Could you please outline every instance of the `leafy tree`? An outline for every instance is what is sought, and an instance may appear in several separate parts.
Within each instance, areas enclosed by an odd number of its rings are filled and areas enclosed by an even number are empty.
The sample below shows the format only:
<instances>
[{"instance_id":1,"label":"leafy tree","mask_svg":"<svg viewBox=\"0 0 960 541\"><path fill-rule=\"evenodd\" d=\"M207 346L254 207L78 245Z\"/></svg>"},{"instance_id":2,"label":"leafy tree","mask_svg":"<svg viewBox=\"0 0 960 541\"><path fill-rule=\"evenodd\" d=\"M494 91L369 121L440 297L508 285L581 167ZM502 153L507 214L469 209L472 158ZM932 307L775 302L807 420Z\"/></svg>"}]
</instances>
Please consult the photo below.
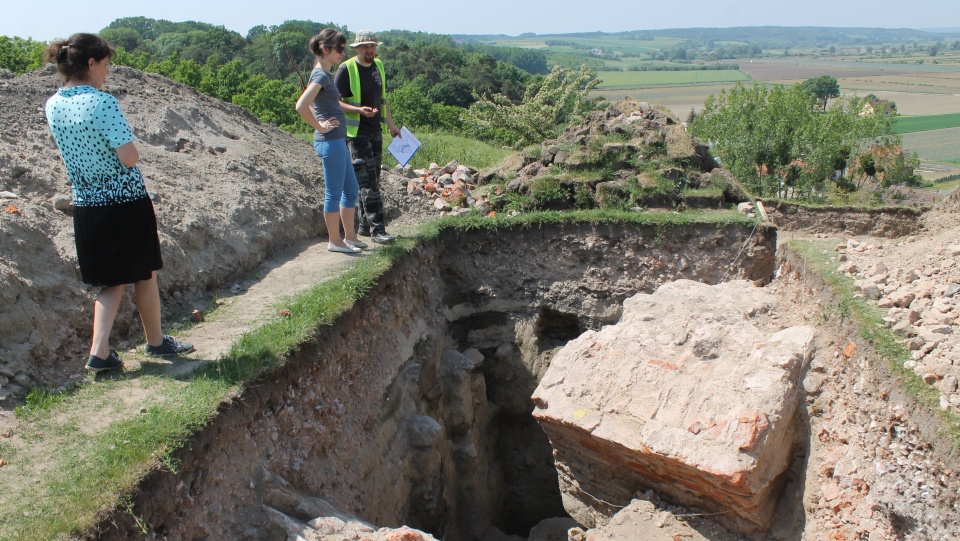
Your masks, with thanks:
<instances>
[{"instance_id":1,"label":"leafy tree","mask_svg":"<svg viewBox=\"0 0 960 541\"><path fill-rule=\"evenodd\" d=\"M459 117L463 109L439 104L430 100L414 82L389 93L389 102L394 120L397 125L422 128L430 128L442 130L456 130L459 126Z\"/></svg>"},{"instance_id":2,"label":"leafy tree","mask_svg":"<svg viewBox=\"0 0 960 541\"><path fill-rule=\"evenodd\" d=\"M598 107L598 100L587 99L587 94L600 82L595 73L583 67L578 72L565 68L555 67L547 77L533 82L528 86L522 103L516 105L501 93L486 97L477 96L477 101L464 113L464 126L479 138L517 148L540 142L556 135L560 125L580 121L586 113Z\"/></svg>"},{"instance_id":3,"label":"leafy tree","mask_svg":"<svg viewBox=\"0 0 960 541\"><path fill-rule=\"evenodd\" d=\"M490 56L499 61L508 63L531 74L538 75L544 75L550 72L547 61L547 55L542 51L534 49L511 47L473 46L473 50Z\"/></svg>"},{"instance_id":4,"label":"leafy tree","mask_svg":"<svg viewBox=\"0 0 960 541\"><path fill-rule=\"evenodd\" d=\"M829 98L837 98L840 94L840 89L837 79L828 75L823 75L818 77L808 79L800 84L802 89L816 96L820 104L823 111L826 111Z\"/></svg>"},{"instance_id":5,"label":"leafy tree","mask_svg":"<svg viewBox=\"0 0 960 541\"><path fill-rule=\"evenodd\" d=\"M203 78L201 82L201 91L228 102L232 102L233 96L241 91L241 87L251 76L244 68L242 63L239 59L234 59L219 67L214 71L209 69L208 75Z\"/></svg>"},{"instance_id":6,"label":"leafy tree","mask_svg":"<svg viewBox=\"0 0 960 541\"><path fill-rule=\"evenodd\" d=\"M103 31L125 28L133 30L139 36L145 40L152 40L159 36L166 29L171 29L173 24L169 21L159 20L138 16L117 19L108 25Z\"/></svg>"},{"instance_id":7,"label":"leafy tree","mask_svg":"<svg viewBox=\"0 0 960 541\"><path fill-rule=\"evenodd\" d=\"M187 35L182 33L165 33L148 42L148 47L155 59L159 61L174 58L178 59L181 52L185 50L189 43L189 39Z\"/></svg>"},{"instance_id":8,"label":"leafy tree","mask_svg":"<svg viewBox=\"0 0 960 541\"><path fill-rule=\"evenodd\" d=\"M709 97L693 125L693 133L709 142L726 167L759 195L812 197L834 190L850 191L858 188L849 181L849 167L862 149L877 145L899 145L899 137L893 133L893 117L886 115L862 115L864 100L859 98L837 99L825 113L813 106L817 98L800 84L789 87L777 86L767 89L756 84L749 89L738 84L734 88Z\"/></svg>"},{"instance_id":9,"label":"leafy tree","mask_svg":"<svg viewBox=\"0 0 960 541\"><path fill-rule=\"evenodd\" d=\"M123 47L115 47L116 54L111 61L114 65L120 65L134 68L142 71L146 71L146 68L149 64L149 56L147 52L142 52L138 55L135 55L129 52Z\"/></svg>"},{"instance_id":10,"label":"leafy tree","mask_svg":"<svg viewBox=\"0 0 960 541\"><path fill-rule=\"evenodd\" d=\"M293 106L301 92L299 85L286 83L278 80L270 80L260 73L247 79L232 97L232 103L245 108L263 121L291 131L304 131L300 126L307 126L302 121Z\"/></svg>"},{"instance_id":11,"label":"leafy tree","mask_svg":"<svg viewBox=\"0 0 960 541\"><path fill-rule=\"evenodd\" d=\"M45 43L17 37L0 36L0 68L11 70L15 74L20 74L36 68L42 65L42 54L45 47Z\"/></svg>"},{"instance_id":12,"label":"leafy tree","mask_svg":"<svg viewBox=\"0 0 960 541\"><path fill-rule=\"evenodd\" d=\"M469 106L473 101L471 86L468 82L459 77L453 77L446 81L443 81L432 87L427 93L427 99L432 102L452 106L464 108Z\"/></svg>"},{"instance_id":13,"label":"leafy tree","mask_svg":"<svg viewBox=\"0 0 960 541\"><path fill-rule=\"evenodd\" d=\"M155 61L150 63L144 70L145 71L162 75L169 78L173 78L174 75L180 62L179 57L175 54L165 60L159 62Z\"/></svg>"},{"instance_id":14,"label":"leafy tree","mask_svg":"<svg viewBox=\"0 0 960 541\"><path fill-rule=\"evenodd\" d=\"M110 28L108 27L100 32L100 36L116 48L121 47L127 51L132 52L137 50L143 42L143 38L136 30L127 27L117 28Z\"/></svg>"},{"instance_id":15,"label":"leafy tree","mask_svg":"<svg viewBox=\"0 0 960 541\"><path fill-rule=\"evenodd\" d=\"M791 87L775 86L769 89L756 84L749 88L739 84L728 90L708 97L703 108L692 124L694 133L708 141L725 166L737 177L746 181L761 195L782 194L789 186L770 186L766 181L796 174L791 165L796 155L794 138L809 116L815 100L813 95L796 86Z\"/></svg>"},{"instance_id":16,"label":"leafy tree","mask_svg":"<svg viewBox=\"0 0 960 541\"><path fill-rule=\"evenodd\" d=\"M179 63L175 69L171 78L176 81L197 88L200 84L203 75L201 66L192 60L184 60Z\"/></svg>"}]
</instances>

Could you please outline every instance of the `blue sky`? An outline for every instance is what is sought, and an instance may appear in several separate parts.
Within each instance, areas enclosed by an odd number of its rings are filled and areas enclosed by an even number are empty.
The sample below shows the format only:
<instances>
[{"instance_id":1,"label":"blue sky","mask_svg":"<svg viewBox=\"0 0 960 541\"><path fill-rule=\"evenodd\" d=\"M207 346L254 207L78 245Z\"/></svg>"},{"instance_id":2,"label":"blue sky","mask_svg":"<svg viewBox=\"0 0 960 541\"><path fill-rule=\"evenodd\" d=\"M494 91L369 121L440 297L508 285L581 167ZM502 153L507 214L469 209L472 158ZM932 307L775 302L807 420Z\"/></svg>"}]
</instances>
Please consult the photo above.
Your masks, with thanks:
<instances>
[{"instance_id":1,"label":"blue sky","mask_svg":"<svg viewBox=\"0 0 960 541\"><path fill-rule=\"evenodd\" d=\"M245 35L250 28L259 24L274 25L293 19L343 24L352 30L367 28L375 30L401 29L446 34L491 34L603 32L669 28L750 26L752 25L911 28L960 28L960 13L954 0L875 0L867 3L844 0L687 0L681 2L644 2L637 0L576 1L566 0L467 0L374 0L317 2L282 0L249 1L161 0L150 2L103 0L92 2L49 0L36 4L22 0L5 0L0 19L0 35L17 36L45 41L79 32L96 32L117 18L138 16L175 21L193 20L222 26Z\"/></svg>"}]
</instances>

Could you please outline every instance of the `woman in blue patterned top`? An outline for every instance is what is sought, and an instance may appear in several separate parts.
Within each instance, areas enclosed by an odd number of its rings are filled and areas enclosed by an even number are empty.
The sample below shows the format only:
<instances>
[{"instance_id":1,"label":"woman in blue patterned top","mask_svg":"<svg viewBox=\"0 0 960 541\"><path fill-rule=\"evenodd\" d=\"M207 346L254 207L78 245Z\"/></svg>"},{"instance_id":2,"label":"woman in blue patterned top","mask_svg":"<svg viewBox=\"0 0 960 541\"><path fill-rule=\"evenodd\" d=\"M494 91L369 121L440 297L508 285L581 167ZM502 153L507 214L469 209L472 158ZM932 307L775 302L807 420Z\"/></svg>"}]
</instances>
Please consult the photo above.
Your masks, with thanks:
<instances>
[{"instance_id":1,"label":"woman in blue patterned top","mask_svg":"<svg viewBox=\"0 0 960 541\"><path fill-rule=\"evenodd\" d=\"M123 362L109 344L111 330L126 286L135 283L135 299L147 339L146 354L156 356L167 356L190 352L194 348L162 333L160 303L156 274L162 265L155 213L138 167L139 153L133 142L135 138L115 97L100 91L108 74L108 64L115 52L106 41L96 35L80 33L49 45L44 54L44 60L56 63L65 84L47 101L45 109L49 127L61 153L73 191L73 218L78 262L82 282L101 288L95 302L92 344L86 368L94 373L121 367Z\"/></svg>"},{"instance_id":2,"label":"woman in blue patterned top","mask_svg":"<svg viewBox=\"0 0 960 541\"><path fill-rule=\"evenodd\" d=\"M359 187L346 143L346 119L339 102L340 95L331 75L331 67L343 58L347 38L334 28L327 28L309 40L308 47L317 59L308 84L296 104L297 113L315 130L314 141L315 150L322 160L325 186L324 219L329 238L327 250L344 253L357 253L368 246L356 237L354 226L354 218ZM340 226L342 222L344 235L340 238Z\"/></svg>"}]
</instances>

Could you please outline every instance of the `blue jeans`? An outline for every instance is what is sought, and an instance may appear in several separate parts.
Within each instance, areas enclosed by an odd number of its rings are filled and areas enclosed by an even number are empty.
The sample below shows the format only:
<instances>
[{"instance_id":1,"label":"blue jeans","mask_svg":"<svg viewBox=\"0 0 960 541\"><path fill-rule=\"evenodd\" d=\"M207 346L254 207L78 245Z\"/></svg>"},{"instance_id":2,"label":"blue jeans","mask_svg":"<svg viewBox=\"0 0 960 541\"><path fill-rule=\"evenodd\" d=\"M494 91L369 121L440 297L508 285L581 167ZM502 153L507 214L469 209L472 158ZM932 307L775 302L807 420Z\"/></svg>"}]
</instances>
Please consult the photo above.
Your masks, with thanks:
<instances>
[{"instance_id":1,"label":"blue jeans","mask_svg":"<svg viewBox=\"0 0 960 541\"><path fill-rule=\"evenodd\" d=\"M341 138L329 141L314 141L315 149L322 162L324 173L325 191L323 212L334 213L339 212L340 208L355 208L358 194L358 184L353 166L350 158L345 139Z\"/></svg>"}]
</instances>

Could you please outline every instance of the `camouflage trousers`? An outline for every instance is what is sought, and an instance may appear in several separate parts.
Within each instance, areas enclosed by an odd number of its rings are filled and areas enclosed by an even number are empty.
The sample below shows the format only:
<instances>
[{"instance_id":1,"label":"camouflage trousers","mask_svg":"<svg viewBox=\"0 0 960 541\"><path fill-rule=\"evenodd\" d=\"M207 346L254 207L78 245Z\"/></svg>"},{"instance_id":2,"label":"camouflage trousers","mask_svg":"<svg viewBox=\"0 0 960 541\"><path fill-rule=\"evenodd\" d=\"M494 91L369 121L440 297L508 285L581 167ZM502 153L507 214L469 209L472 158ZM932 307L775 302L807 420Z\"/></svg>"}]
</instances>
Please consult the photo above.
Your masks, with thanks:
<instances>
[{"instance_id":1,"label":"camouflage trousers","mask_svg":"<svg viewBox=\"0 0 960 541\"><path fill-rule=\"evenodd\" d=\"M359 223L358 232L376 235L385 233L385 220L379 185L379 178L382 160L382 152L383 140L382 135L370 136L361 135L355 138L347 138L347 143L359 187L359 196L357 216Z\"/></svg>"}]
</instances>

